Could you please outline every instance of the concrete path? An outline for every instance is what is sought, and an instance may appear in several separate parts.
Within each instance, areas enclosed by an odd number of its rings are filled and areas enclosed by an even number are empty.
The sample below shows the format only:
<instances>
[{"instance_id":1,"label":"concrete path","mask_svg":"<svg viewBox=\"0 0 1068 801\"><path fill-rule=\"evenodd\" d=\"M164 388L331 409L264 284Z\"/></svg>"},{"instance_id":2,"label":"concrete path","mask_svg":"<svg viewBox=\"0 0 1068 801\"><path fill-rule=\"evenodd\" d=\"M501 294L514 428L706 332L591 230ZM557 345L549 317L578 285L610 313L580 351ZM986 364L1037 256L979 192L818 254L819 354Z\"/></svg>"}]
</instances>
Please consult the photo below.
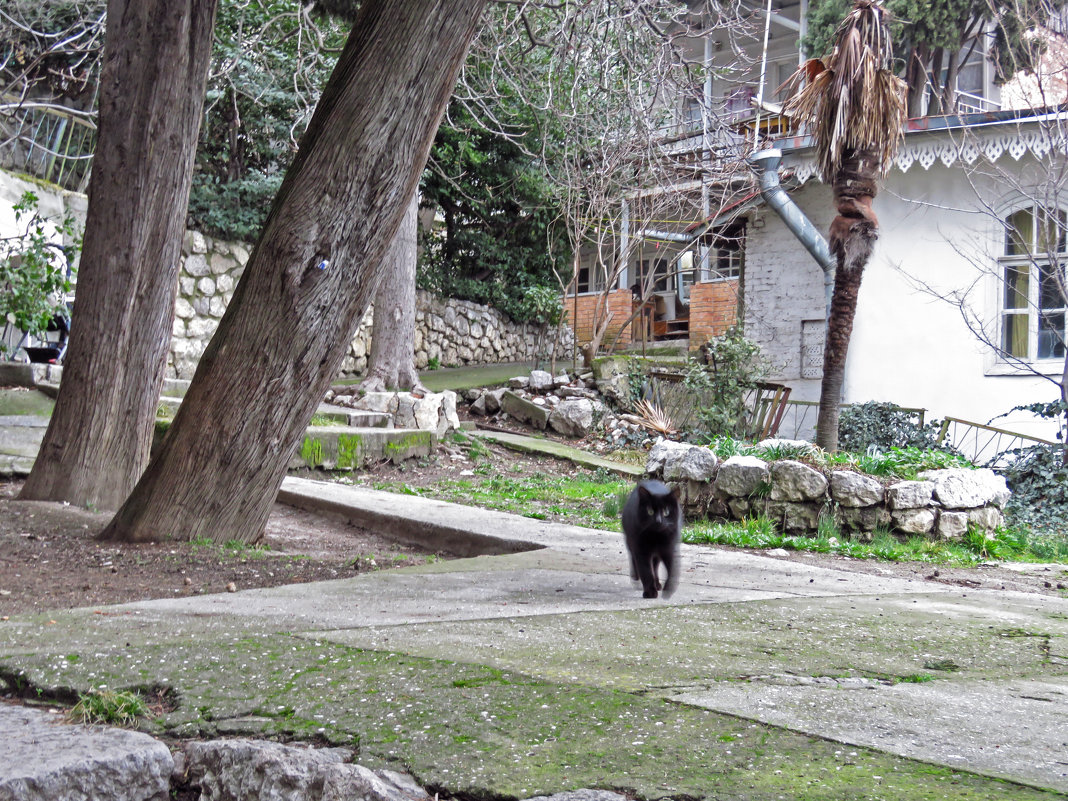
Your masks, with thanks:
<instances>
[{"instance_id":1,"label":"concrete path","mask_svg":"<svg viewBox=\"0 0 1068 801\"><path fill-rule=\"evenodd\" d=\"M323 583L140 603L15 619L0 624L0 672L42 690L156 684L172 687L182 704L154 724L176 735L302 731L293 721L321 719L320 737L360 737L366 757L401 761L426 782L453 791L475 788L524 798L523 790L560 790L575 775L600 776L594 767L566 769L565 760L641 766L643 749L677 763L654 771L661 779L605 774L601 785L650 797L685 794L737 798L826 798L1031 797L1032 787L1068 793L1068 598L983 591L804 565L759 554L684 546L682 582L671 599L643 600L627 576L620 535L417 498L291 478L283 484L283 502L335 514L418 543L448 544L471 557ZM590 746L575 730L602 726L607 717L585 720L580 704L632 707L653 720ZM883 785L892 772L896 789L870 795L837 785L843 770L867 771L864 781ZM544 766L548 779L527 764L551 744L557 749ZM555 734L535 744L526 728L534 718ZM515 693L553 698L514 712ZM333 660L351 660L341 673L320 672ZM960 795L930 795L935 789L966 784ZM708 767L735 758L732 768ZM680 746L669 729L685 733Z\"/></svg>"}]
</instances>

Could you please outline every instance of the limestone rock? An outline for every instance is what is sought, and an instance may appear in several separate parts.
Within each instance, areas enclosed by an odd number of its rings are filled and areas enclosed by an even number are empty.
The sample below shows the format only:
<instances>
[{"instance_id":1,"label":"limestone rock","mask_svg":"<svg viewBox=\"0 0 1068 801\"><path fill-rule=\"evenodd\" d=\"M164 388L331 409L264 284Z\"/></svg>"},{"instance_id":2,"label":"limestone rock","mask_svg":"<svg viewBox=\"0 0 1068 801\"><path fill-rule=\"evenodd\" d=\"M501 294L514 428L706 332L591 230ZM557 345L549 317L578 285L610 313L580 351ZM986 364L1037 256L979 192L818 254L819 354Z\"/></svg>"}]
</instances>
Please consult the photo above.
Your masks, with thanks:
<instances>
[{"instance_id":1,"label":"limestone rock","mask_svg":"<svg viewBox=\"0 0 1068 801\"><path fill-rule=\"evenodd\" d=\"M818 471L797 461L789 460L782 460L772 464L770 469L771 479L771 499L777 501L801 502L823 498L828 485L826 477Z\"/></svg>"},{"instance_id":2,"label":"limestone rock","mask_svg":"<svg viewBox=\"0 0 1068 801\"><path fill-rule=\"evenodd\" d=\"M659 438L654 444L648 453L645 469L646 474L653 476L663 476L663 471L665 464L678 458L677 454L686 449L686 444L670 440Z\"/></svg>"},{"instance_id":3,"label":"limestone rock","mask_svg":"<svg viewBox=\"0 0 1068 801\"><path fill-rule=\"evenodd\" d=\"M817 529L822 504L794 502L772 501L766 504L765 514L772 519L780 522L785 531L809 531Z\"/></svg>"},{"instance_id":4,"label":"limestone rock","mask_svg":"<svg viewBox=\"0 0 1068 801\"><path fill-rule=\"evenodd\" d=\"M762 484L766 484L769 480L770 476L767 463L757 457L740 455L736 455L729 458L720 465L715 482L716 491L725 495L739 497L746 497L752 495Z\"/></svg>"},{"instance_id":5,"label":"limestone rock","mask_svg":"<svg viewBox=\"0 0 1068 801\"><path fill-rule=\"evenodd\" d=\"M570 437L585 437L593 427L594 419L594 405L589 399L580 398L560 402L550 413L548 419L548 425L560 434Z\"/></svg>"},{"instance_id":6,"label":"limestone rock","mask_svg":"<svg viewBox=\"0 0 1068 801\"><path fill-rule=\"evenodd\" d=\"M397 393L389 392L368 392L361 397L353 399L352 407L369 411L392 414L397 411Z\"/></svg>"},{"instance_id":7,"label":"limestone rock","mask_svg":"<svg viewBox=\"0 0 1068 801\"><path fill-rule=\"evenodd\" d=\"M955 540L959 539L966 533L969 521L968 514L964 512L952 512L944 511L939 516L937 524L937 532L941 538Z\"/></svg>"},{"instance_id":8,"label":"limestone rock","mask_svg":"<svg viewBox=\"0 0 1068 801\"><path fill-rule=\"evenodd\" d=\"M4 732L4 746L0 751L0 801L39 801L107 799L118 801L155 801L168 797L173 760L167 745L145 734L118 728L61 724L59 716L24 707L2 704L0 708L0 731Z\"/></svg>"},{"instance_id":9,"label":"limestone rock","mask_svg":"<svg viewBox=\"0 0 1068 801\"><path fill-rule=\"evenodd\" d=\"M266 741L236 739L189 743L185 749L187 775L192 783L201 789L202 797L238 801L342 801L347 798L365 801L419 801L430 797L410 777L387 771L376 772L349 762L351 753L344 748L321 749L301 747Z\"/></svg>"},{"instance_id":10,"label":"limestone rock","mask_svg":"<svg viewBox=\"0 0 1068 801\"><path fill-rule=\"evenodd\" d=\"M501 404L502 410L519 421L527 423L540 430L544 430L548 424L549 410L544 407L536 405L522 398L512 391L507 391L502 395Z\"/></svg>"},{"instance_id":11,"label":"limestone rock","mask_svg":"<svg viewBox=\"0 0 1068 801\"><path fill-rule=\"evenodd\" d=\"M1004 518L999 509L995 506L989 506L981 508L972 509L967 512L969 523L984 531L992 531L1004 524Z\"/></svg>"},{"instance_id":12,"label":"limestone rock","mask_svg":"<svg viewBox=\"0 0 1068 801\"><path fill-rule=\"evenodd\" d=\"M480 416L485 416L488 414L487 407L487 401L488 393L480 395L469 404L469 409L470 413Z\"/></svg>"},{"instance_id":13,"label":"limestone rock","mask_svg":"<svg viewBox=\"0 0 1068 801\"><path fill-rule=\"evenodd\" d=\"M207 252L208 248L206 239L204 235L197 231L187 230L183 242L183 251L188 254L203 254Z\"/></svg>"},{"instance_id":14,"label":"limestone rock","mask_svg":"<svg viewBox=\"0 0 1068 801\"><path fill-rule=\"evenodd\" d=\"M930 508L904 508L891 512L891 519L894 526L901 531L910 534L926 534L933 529L935 521L935 511Z\"/></svg>"},{"instance_id":15,"label":"limestone rock","mask_svg":"<svg viewBox=\"0 0 1068 801\"><path fill-rule=\"evenodd\" d=\"M854 530L869 532L881 526L885 527L889 526L891 519L890 512L882 506L854 507L843 507L838 510L838 519L844 527Z\"/></svg>"},{"instance_id":16,"label":"limestone rock","mask_svg":"<svg viewBox=\"0 0 1068 801\"><path fill-rule=\"evenodd\" d=\"M670 450L663 466L663 476L665 480L686 480L698 482L712 482L720 459L708 448L694 445L684 444L683 448Z\"/></svg>"},{"instance_id":17,"label":"limestone rock","mask_svg":"<svg viewBox=\"0 0 1068 801\"><path fill-rule=\"evenodd\" d=\"M506 389L500 388L501 389L491 390L485 394L486 410L488 414L494 414L501 410L501 402Z\"/></svg>"},{"instance_id":18,"label":"limestone rock","mask_svg":"<svg viewBox=\"0 0 1068 801\"><path fill-rule=\"evenodd\" d=\"M520 376L509 379L507 383L509 388L514 390L517 389L523 389L528 387L530 382L530 378L526 376Z\"/></svg>"},{"instance_id":19,"label":"limestone rock","mask_svg":"<svg viewBox=\"0 0 1068 801\"><path fill-rule=\"evenodd\" d=\"M550 391L553 387L553 377L550 372L539 370L533 370L530 374L527 388L534 392L544 393Z\"/></svg>"},{"instance_id":20,"label":"limestone rock","mask_svg":"<svg viewBox=\"0 0 1068 801\"><path fill-rule=\"evenodd\" d=\"M187 256L184 262L184 272L191 277L198 278L209 275L210 271L207 260L203 255L197 254Z\"/></svg>"},{"instance_id":21,"label":"limestone rock","mask_svg":"<svg viewBox=\"0 0 1068 801\"><path fill-rule=\"evenodd\" d=\"M831 497L842 506L849 507L866 507L881 503L884 499L885 493L883 485L873 478L849 471L833 471L831 477Z\"/></svg>"},{"instance_id":22,"label":"limestone rock","mask_svg":"<svg viewBox=\"0 0 1068 801\"><path fill-rule=\"evenodd\" d=\"M926 481L902 481L889 486L886 491L887 505L891 510L906 509L913 509L929 505L931 501L934 487L933 483Z\"/></svg>"},{"instance_id":23,"label":"limestone rock","mask_svg":"<svg viewBox=\"0 0 1068 801\"><path fill-rule=\"evenodd\" d=\"M795 449L802 452L813 452L817 449L813 444L805 440L778 438L769 438L759 442L756 447L765 448L772 448Z\"/></svg>"},{"instance_id":24,"label":"limestone rock","mask_svg":"<svg viewBox=\"0 0 1068 801\"><path fill-rule=\"evenodd\" d=\"M1005 478L986 468L974 470L961 468L926 471L920 477L934 483L933 495L945 508L956 509L981 507L992 503L1002 509L1010 497Z\"/></svg>"}]
</instances>

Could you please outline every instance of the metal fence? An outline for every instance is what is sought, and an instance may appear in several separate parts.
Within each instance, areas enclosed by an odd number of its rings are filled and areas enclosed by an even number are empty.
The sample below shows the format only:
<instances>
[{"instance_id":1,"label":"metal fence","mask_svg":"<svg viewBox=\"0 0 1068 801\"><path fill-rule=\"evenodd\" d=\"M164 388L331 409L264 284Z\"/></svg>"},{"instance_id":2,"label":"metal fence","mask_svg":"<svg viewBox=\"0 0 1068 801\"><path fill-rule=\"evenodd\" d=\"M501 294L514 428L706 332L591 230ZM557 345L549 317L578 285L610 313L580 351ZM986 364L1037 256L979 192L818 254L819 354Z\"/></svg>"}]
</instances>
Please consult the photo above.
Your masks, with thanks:
<instances>
[{"instance_id":1,"label":"metal fence","mask_svg":"<svg viewBox=\"0 0 1068 801\"><path fill-rule=\"evenodd\" d=\"M685 374L672 369L654 368L643 379L642 396L662 409L678 429L684 430L700 426L700 409L711 404L712 400L709 394L686 384ZM734 434L742 438L758 440L776 436L784 414L791 390L785 385L761 382L743 390L738 417L734 425Z\"/></svg>"},{"instance_id":2,"label":"metal fence","mask_svg":"<svg viewBox=\"0 0 1068 801\"><path fill-rule=\"evenodd\" d=\"M1042 445L1060 445L1060 443L954 417L946 417L943 422L936 441L941 445L951 447L976 463L995 468L1008 466L1014 459L1008 453L1016 449Z\"/></svg>"},{"instance_id":3,"label":"metal fence","mask_svg":"<svg viewBox=\"0 0 1068 801\"><path fill-rule=\"evenodd\" d=\"M90 115L43 103L5 101L0 103L0 162L8 169L25 173L74 191L84 192L87 188L96 140L96 125Z\"/></svg>"}]
</instances>

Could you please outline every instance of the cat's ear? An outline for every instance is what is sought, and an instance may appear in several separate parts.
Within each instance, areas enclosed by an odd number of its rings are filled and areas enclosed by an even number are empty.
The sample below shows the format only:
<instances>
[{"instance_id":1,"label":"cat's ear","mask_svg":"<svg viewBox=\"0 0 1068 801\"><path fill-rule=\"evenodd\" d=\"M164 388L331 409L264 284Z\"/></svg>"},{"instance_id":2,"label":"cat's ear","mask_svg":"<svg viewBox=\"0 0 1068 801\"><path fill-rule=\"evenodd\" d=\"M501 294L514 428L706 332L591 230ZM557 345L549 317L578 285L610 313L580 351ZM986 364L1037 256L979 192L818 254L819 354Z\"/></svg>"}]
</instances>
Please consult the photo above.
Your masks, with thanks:
<instances>
[{"instance_id":1,"label":"cat's ear","mask_svg":"<svg viewBox=\"0 0 1068 801\"><path fill-rule=\"evenodd\" d=\"M650 500L651 496L650 492L644 484L639 484L636 488L641 501L646 502Z\"/></svg>"},{"instance_id":2,"label":"cat's ear","mask_svg":"<svg viewBox=\"0 0 1068 801\"><path fill-rule=\"evenodd\" d=\"M680 501L680 496L681 492L680 485L674 485L670 491L671 496L675 498L676 501Z\"/></svg>"}]
</instances>

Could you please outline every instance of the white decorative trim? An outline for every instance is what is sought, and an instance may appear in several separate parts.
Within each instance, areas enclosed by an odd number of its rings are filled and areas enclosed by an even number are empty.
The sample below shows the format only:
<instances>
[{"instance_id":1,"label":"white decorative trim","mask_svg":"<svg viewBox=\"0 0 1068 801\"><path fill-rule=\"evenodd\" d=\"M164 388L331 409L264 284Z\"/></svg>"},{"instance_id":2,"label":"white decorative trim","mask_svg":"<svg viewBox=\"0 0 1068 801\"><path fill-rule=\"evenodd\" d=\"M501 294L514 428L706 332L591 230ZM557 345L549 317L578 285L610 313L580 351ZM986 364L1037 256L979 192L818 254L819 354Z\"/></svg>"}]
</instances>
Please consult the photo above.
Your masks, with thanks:
<instances>
[{"instance_id":1,"label":"white decorative trim","mask_svg":"<svg viewBox=\"0 0 1068 801\"><path fill-rule=\"evenodd\" d=\"M1059 123L1047 127L1033 127L1029 129L1001 125L963 131L959 129L917 133L908 136L895 157L892 168L905 173L916 163L926 171L937 162L947 167L959 163L970 166L982 158L994 164L1006 153L1017 162L1028 152L1041 160L1056 148L1059 152L1068 154L1068 136ZM818 165L810 147L804 151L795 151L786 155L786 165L792 168L797 179L803 183L813 178L820 179Z\"/></svg>"}]
</instances>

